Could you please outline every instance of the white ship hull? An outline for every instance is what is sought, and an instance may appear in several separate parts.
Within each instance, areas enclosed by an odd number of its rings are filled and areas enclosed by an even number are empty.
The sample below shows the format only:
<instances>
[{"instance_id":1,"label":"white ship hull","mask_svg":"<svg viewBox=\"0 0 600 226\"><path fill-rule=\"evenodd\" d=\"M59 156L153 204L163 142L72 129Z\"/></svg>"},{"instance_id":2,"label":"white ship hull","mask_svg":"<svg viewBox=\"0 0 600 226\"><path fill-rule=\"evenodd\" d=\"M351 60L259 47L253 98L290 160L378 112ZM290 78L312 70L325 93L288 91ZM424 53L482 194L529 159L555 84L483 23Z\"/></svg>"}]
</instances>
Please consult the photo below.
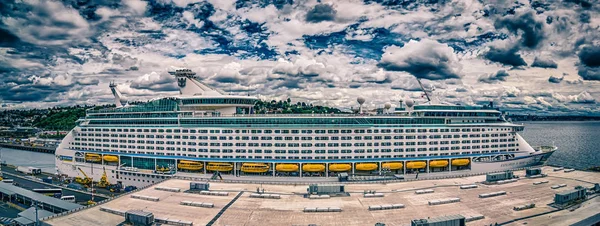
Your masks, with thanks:
<instances>
[{"instance_id":1,"label":"white ship hull","mask_svg":"<svg viewBox=\"0 0 600 226\"><path fill-rule=\"evenodd\" d=\"M90 163L80 163L60 160L57 156L56 164L60 173L72 177L83 177L79 170L79 168L95 181L99 181L105 169L107 174L108 179L111 184L120 183L125 186L131 185L139 187L152 184L179 174L180 173L168 174L159 174L150 170L117 170L117 166L113 165L106 165ZM470 165L457 170L453 170L449 168L441 172L430 168L432 170L422 169L419 177L423 178L432 177L436 177L447 175L469 175L519 169L539 165L543 165L553 152L553 151L544 152L538 151L534 153L516 157L512 159L502 160L478 161L472 161L479 158L491 158L493 155L474 157L470 157L471 161ZM403 169L398 171L399 175L405 174L409 178L417 172ZM272 175L271 171L265 175L257 176L250 176L259 181L261 177L268 177ZM197 176L206 178L210 173L204 174L201 172L196 173ZM297 180L310 181L312 177L307 177ZM186 172L184 176L188 177L195 174ZM420 161L432 161L437 159L423 159ZM377 174L377 169L371 173ZM401 162L405 163L410 162L407 160ZM412 158L410 161L418 161ZM239 166L237 171L239 175ZM378 162L372 160L370 162ZM379 161L380 163L386 161Z\"/></svg>"}]
</instances>

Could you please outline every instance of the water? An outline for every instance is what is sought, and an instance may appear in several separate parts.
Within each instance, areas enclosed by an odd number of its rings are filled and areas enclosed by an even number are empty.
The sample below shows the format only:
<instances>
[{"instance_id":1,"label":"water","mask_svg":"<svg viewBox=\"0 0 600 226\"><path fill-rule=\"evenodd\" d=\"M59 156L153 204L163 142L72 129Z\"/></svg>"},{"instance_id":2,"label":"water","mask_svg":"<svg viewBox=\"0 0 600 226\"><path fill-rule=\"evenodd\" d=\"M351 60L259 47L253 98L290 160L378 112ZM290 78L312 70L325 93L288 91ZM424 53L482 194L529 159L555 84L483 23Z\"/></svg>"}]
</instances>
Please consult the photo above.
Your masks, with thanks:
<instances>
[{"instance_id":1,"label":"water","mask_svg":"<svg viewBox=\"0 0 600 226\"><path fill-rule=\"evenodd\" d=\"M554 144L558 149L551 157L548 161L548 164L578 169L586 169L595 166L600 166L600 152L597 151L600 149L600 122L525 122L525 131L520 134L533 146L550 145ZM44 172L55 173L54 159L54 155L50 154L25 151L3 148L2 151L2 160L9 164L20 166L31 166L41 168Z\"/></svg>"},{"instance_id":2,"label":"water","mask_svg":"<svg viewBox=\"0 0 600 226\"><path fill-rule=\"evenodd\" d=\"M53 154L33 152L6 148L2 148L0 151L1 157L2 162L5 163L17 166L22 166L35 167L40 168L44 172L52 173L52 174L56 173L55 164L55 158Z\"/></svg>"},{"instance_id":3,"label":"water","mask_svg":"<svg viewBox=\"0 0 600 226\"><path fill-rule=\"evenodd\" d=\"M600 166L600 122L587 121L583 122L573 122L525 122L525 130L521 134L531 146L549 145L553 144L559 148L551 157L547 164L579 169L585 169L596 166Z\"/></svg>"}]
</instances>

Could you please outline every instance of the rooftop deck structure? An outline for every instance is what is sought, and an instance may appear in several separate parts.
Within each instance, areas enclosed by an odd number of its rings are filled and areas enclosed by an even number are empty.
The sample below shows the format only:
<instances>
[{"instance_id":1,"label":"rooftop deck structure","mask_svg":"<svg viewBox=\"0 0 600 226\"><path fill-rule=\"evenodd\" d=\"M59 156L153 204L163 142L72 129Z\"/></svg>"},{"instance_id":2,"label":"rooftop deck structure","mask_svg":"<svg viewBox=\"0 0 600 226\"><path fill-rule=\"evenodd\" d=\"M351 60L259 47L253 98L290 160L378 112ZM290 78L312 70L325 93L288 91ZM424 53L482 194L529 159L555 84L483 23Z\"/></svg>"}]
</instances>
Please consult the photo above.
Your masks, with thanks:
<instances>
[{"instance_id":1,"label":"rooftop deck structure","mask_svg":"<svg viewBox=\"0 0 600 226\"><path fill-rule=\"evenodd\" d=\"M350 196L321 199L309 199L302 196L307 192L308 185L281 185L263 184L262 188L269 194L279 194L281 199L264 199L250 198L251 193L262 185L252 184L209 182L211 191L230 192L230 196L211 196L180 192L174 192L155 190L155 186L179 188L183 191L188 190L190 181L175 179L169 180L140 191L135 194L157 197L161 200L156 202L134 199L127 195L101 205L60 217L50 219L44 222L54 225L116 225L125 219L121 216L101 211L101 206L122 211L141 209L153 213L155 217L191 221L195 225L205 225L211 221L216 225L372 225L379 222L389 225L410 225L411 220L432 218L459 214L465 217L483 215L484 219L468 222L467 225L484 225L507 222L516 219L556 210L547 204L552 203L555 193L569 190L578 185L589 187L600 182L600 173L577 171L566 174L562 171L553 172L547 167L548 177L532 179L521 179L513 183L497 185L485 185L479 183L485 180L485 175L461 178L390 183L346 184L346 190ZM569 225L595 215L600 207L600 197L596 197L584 203L573 211L565 210L517 221L511 224L520 225L526 222L530 225ZM203 208L200 212L197 207L180 205L181 201L207 202L214 204L214 208ZM404 204L406 208L369 211L369 205ZM460 202L432 206L428 205L428 200L438 200L455 197L461 198ZM333 208L340 208L342 212L304 212L304 208ZM507 195L482 199L477 195L506 190ZM375 190L386 195L378 198L365 198L363 194L367 190ZM512 207L531 203L537 204L534 208L515 212ZM422 189L434 189L434 193L415 195L415 191ZM479 184L476 189L460 189L460 185ZM564 183L567 187L554 190L549 186ZM548 184L541 186L532 183L541 180L549 180ZM515 175L524 177L526 171L516 171ZM218 216L219 210L230 204L222 215ZM246 191L237 200L233 199L242 191Z\"/></svg>"}]
</instances>

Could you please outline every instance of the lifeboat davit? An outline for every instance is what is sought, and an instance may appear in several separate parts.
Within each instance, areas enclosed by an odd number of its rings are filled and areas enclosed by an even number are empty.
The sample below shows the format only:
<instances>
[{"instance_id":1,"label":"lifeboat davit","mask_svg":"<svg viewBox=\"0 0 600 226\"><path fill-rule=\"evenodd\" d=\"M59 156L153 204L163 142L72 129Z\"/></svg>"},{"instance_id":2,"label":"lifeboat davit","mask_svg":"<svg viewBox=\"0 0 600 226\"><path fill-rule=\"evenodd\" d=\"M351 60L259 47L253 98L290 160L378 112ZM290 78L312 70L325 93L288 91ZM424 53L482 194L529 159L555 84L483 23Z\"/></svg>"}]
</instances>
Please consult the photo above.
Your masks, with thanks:
<instances>
[{"instance_id":1,"label":"lifeboat davit","mask_svg":"<svg viewBox=\"0 0 600 226\"><path fill-rule=\"evenodd\" d=\"M335 163L337 164L329 164L329 171L336 172L343 172L350 171L352 167L351 164Z\"/></svg>"},{"instance_id":2,"label":"lifeboat davit","mask_svg":"<svg viewBox=\"0 0 600 226\"><path fill-rule=\"evenodd\" d=\"M325 165L323 164L303 164L302 168L303 172L324 172L325 170Z\"/></svg>"},{"instance_id":3,"label":"lifeboat davit","mask_svg":"<svg viewBox=\"0 0 600 226\"><path fill-rule=\"evenodd\" d=\"M377 169L378 167L379 166L375 163L359 163L355 165L356 170L365 171L372 171Z\"/></svg>"},{"instance_id":4,"label":"lifeboat davit","mask_svg":"<svg viewBox=\"0 0 600 226\"><path fill-rule=\"evenodd\" d=\"M400 162L387 162L382 164L382 168L387 169L385 168L392 170L396 170L401 169L403 168L403 164Z\"/></svg>"},{"instance_id":5,"label":"lifeboat davit","mask_svg":"<svg viewBox=\"0 0 600 226\"><path fill-rule=\"evenodd\" d=\"M427 166L426 162L422 161L411 161L413 162L408 162L406 165L407 168L410 169L423 169Z\"/></svg>"},{"instance_id":6,"label":"lifeboat davit","mask_svg":"<svg viewBox=\"0 0 600 226\"><path fill-rule=\"evenodd\" d=\"M227 172L233 170L233 165L230 163L211 162L209 162L206 167L206 169L210 171L214 171Z\"/></svg>"},{"instance_id":7,"label":"lifeboat davit","mask_svg":"<svg viewBox=\"0 0 600 226\"><path fill-rule=\"evenodd\" d=\"M276 166L276 170L282 172L295 172L299 170L299 166L296 164L277 164Z\"/></svg>"},{"instance_id":8,"label":"lifeboat davit","mask_svg":"<svg viewBox=\"0 0 600 226\"><path fill-rule=\"evenodd\" d=\"M86 154L85 155L85 160L89 162L100 162L102 158L99 154L95 154L90 153Z\"/></svg>"},{"instance_id":9,"label":"lifeboat davit","mask_svg":"<svg viewBox=\"0 0 600 226\"><path fill-rule=\"evenodd\" d=\"M468 159L453 159L451 162L453 167L454 166L465 166L469 164L470 162L470 160Z\"/></svg>"},{"instance_id":10,"label":"lifeboat davit","mask_svg":"<svg viewBox=\"0 0 600 226\"><path fill-rule=\"evenodd\" d=\"M104 155L103 158L104 161L107 162L118 162L119 158L118 160L118 156L112 155Z\"/></svg>"},{"instance_id":11,"label":"lifeboat davit","mask_svg":"<svg viewBox=\"0 0 600 226\"><path fill-rule=\"evenodd\" d=\"M430 167L436 168L440 168L448 166L448 164L449 164L447 160L434 160L429 162Z\"/></svg>"},{"instance_id":12,"label":"lifeboat davit","mask_svg":"<svg viewBox=\"0 0 600 226\"><path fill-rule=\"evenodd\" d=\"M241 171L247 173L263 173L268 172L269 168L270 168L268 164L262 163L243 163L241 167Z\"/></svg>"},{"instance_id":13,"label":"lifeboat davit","mask_svg":"<svg viewBox=\"0 0 600 226\"><path fill-rule=\"evenodd\" d=\"M203 167L203 163L201 162L185 160L180 160L178 166L179 169L194 171L201 170Z\"/></svg>"}]
</instances>

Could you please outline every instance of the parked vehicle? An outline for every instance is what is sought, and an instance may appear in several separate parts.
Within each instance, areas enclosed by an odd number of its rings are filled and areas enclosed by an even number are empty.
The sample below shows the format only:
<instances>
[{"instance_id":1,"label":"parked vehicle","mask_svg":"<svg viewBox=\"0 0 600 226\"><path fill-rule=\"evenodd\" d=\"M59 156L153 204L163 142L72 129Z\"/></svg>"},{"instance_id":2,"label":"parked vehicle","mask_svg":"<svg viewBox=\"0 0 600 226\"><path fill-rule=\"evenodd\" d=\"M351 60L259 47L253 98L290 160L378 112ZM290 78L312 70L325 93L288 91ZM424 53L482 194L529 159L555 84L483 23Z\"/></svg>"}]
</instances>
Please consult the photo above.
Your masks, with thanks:
<instances>
[{"instance_id":1,"label":"parked vehicle","mask_svg":"<svg viewBox=\"0 0 600 226\"><path fill-rule=\"evenodd\" d=\"M66 195L68 196L64 196L60 197L61 200L74 203L76 202L76 200L75 196L71 195Z\"/></svg>"},{"instance_id":2,"label":"parked vehicle","mask_svg":"<svg viewBox=\"0 0 600 226\"><path fill-rule=\"evenodd\" d=\"M41 169L33 167L18 166L15 170L15 171L20 172L25 174L36 175L41 174Z\"/></svg>"}]
</instances>

